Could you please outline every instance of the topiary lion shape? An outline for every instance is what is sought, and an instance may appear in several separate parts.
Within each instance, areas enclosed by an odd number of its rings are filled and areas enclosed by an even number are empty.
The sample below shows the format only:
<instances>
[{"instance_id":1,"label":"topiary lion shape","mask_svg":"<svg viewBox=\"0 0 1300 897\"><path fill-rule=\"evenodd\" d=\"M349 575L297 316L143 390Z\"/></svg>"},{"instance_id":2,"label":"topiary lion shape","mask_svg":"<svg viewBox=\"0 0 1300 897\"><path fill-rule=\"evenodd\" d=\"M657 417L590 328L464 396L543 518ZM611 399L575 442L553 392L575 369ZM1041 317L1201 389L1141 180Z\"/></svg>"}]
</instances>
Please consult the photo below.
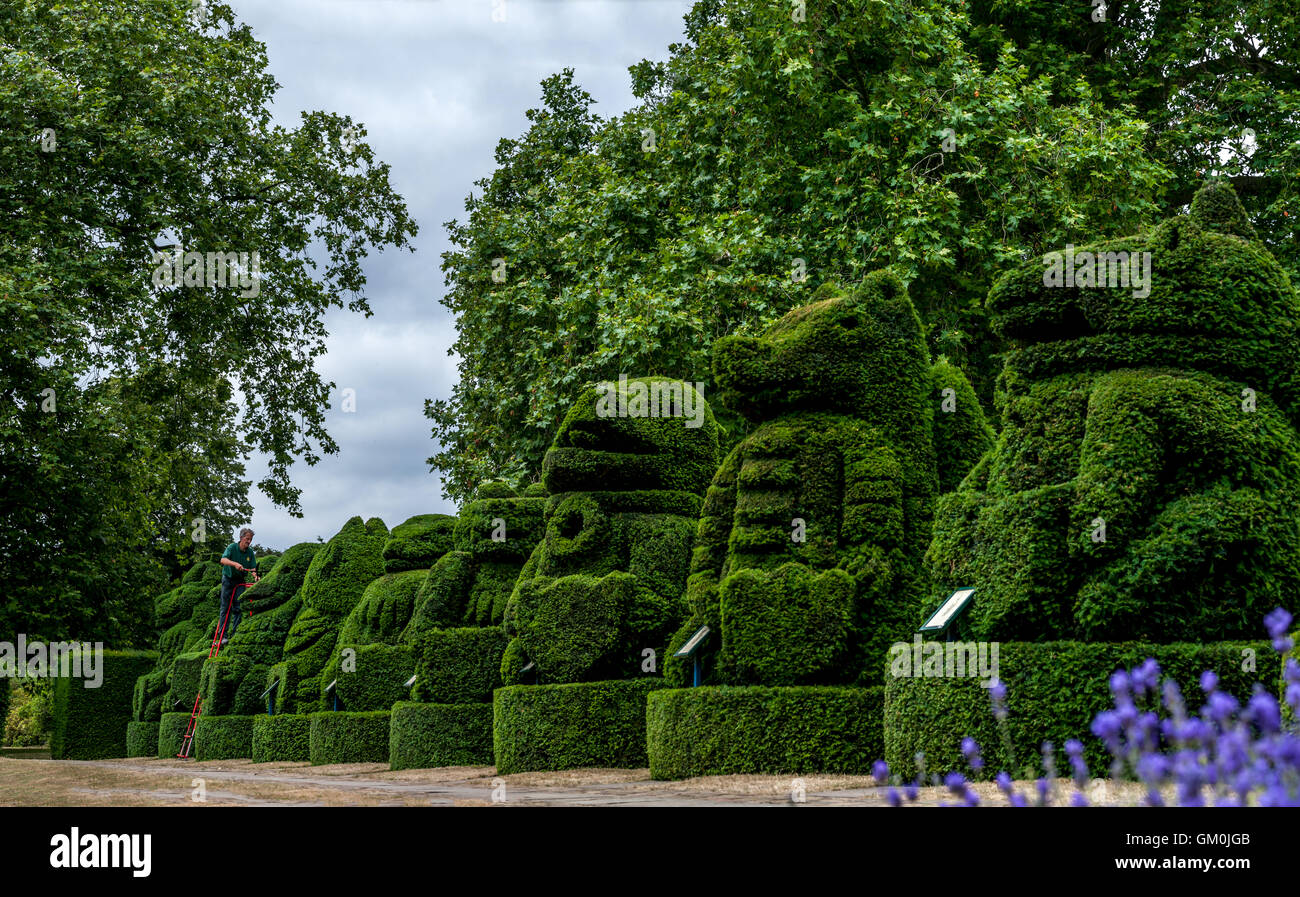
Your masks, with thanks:
<instances>
[{"instance_id":1,"label":"topiary lion shape","mask_svg":"<svg viewBox=\"0 0 1300 897\"><path fill-rule=\"evenodd\" d=\"M917 314L901 282L889 272L877 272L848 292L828 285L808 305L792 311L758 337L730 336L714 344L713 366L722 401L744 414L755 427L728 455L712 480L699 525L687 595L692 617L670 644L670 654L704 624L713 632L700 655L709 684L780 685L879 682L888 643L909 635L923 595L922 562L940 476L936 455L943 458L944 478L959 480L989 444L990 434L966 377L949 364L931 365ZM680 684L688 675L675 663L668 675Z\"/></svg>"},{"instance_id":2,"label":"topiary lion shape","mask_svg":"<svg viewBox=\"0 0 1300 897\"><path fill-rule=\"evenodd\" d=\"M987 299L994 329L1008 342L997 398L1003 426L994 449L957 491L939 503L929 558L940 590L961 584L978 588L969 620L977 635L990 639L1195 640L1254 636L1258 619L1277 604L1295 610L1300 576L1300 442L1297 438L1300 303L1283 269L1259 243L1229 185L1213 183L1198 192L1189 214L1165 222L1143 235L1080 248L1072 254L1076 276L1072 285L1059 278L1060 256L1026 264L998 280ZM1136 285L1116 277L1134 257L1149 265L1149 282Z\"/></svg>"}]
</instances>

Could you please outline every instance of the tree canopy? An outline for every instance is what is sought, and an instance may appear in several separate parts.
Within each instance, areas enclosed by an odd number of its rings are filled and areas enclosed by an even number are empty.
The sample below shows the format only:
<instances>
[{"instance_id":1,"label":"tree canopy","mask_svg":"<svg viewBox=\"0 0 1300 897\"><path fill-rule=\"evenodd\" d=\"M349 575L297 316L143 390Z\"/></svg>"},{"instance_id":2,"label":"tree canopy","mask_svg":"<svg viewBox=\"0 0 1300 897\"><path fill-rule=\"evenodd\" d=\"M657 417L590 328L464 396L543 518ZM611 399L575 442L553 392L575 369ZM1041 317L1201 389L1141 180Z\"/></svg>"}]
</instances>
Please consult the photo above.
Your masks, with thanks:
<instances>
[{"instance_id":1,"label":"tree canopy","mask_svg":"<svg viewBox=\"0 0 1300 897\"><path fill-rule=\"evenodd\" d=\"M448 286L443 302L457 317L461 378L450 399L428 402L446 494L461 498L492 475L535 480L545 447L583 383L651 373L702 382L711 396L708 348L714 339L731 332L756 332L830 282L850 283L889 265L905 280L926 323L930 349L966 368L985 397L990 394L996 346L986 333L982 304L992 280L1008 262L1065 244L1134 231L1158 218L1185 158L1162 147L1139 107L1095 56L1115 22L1092 22L1089 4L1041 4L1026 21L1017 4L983 4L978 11L952 0L808 0L807 4L743 0L700 0L686 18L685 42L671 46L667 62L642 61L630 69L639 104L624 115L602 120L568 69L547 79L527 133L499 143L496 170L466 202L466 219L447 223L453 247L442 260ZM734 440L745 423L724 413L719 419Z\"/></svg>"},{"instance_id":2,"label":"tree canopy","mask_svg":"<svg viewBox=\"0 0 1300 897\"><path fill-rule=\"evenodd\" d=\"M406 246L417 229L355 122L333 113L305 111L294 128L273 124L269 106L279 85L269 73L265 48L227 6L181 0L0 0L0 470L0 556L6 561L6 587L0 601L0 631L131 643L150 630L147 595L200 542L219 543L250 511L244 463L254 449L267 454L270 472L257 486L277 504L298 512L298 493L288 476L295 458L311 463L337 449L323 425L330 389L313 366L324 349L324 313L333 306L368 314L361 263L370 247Z\"/></svg>"}]
</instances>

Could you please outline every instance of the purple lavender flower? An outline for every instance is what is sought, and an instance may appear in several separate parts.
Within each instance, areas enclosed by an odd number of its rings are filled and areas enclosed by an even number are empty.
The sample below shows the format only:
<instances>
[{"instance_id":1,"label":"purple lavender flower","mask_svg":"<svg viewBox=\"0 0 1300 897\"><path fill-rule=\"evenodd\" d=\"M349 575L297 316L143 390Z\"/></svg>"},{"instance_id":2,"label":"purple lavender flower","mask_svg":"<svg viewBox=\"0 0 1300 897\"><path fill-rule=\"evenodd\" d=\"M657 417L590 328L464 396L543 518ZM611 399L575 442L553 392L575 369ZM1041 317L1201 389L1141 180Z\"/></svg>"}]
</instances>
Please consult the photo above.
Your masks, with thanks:
<instances>
[{"instance_id":1,"label":"purple lavender flower","mask_svg":"<svg viewBox=\"0 0 1300 897\"><path fill-rule=\"evenodd\" d=\"M902 806L902 798L896 787L889 787L887 794L887 800L892 807L898 807Z\"/></svg>"},{"instance_id":2,"label":"purple lavender flower","mask_svg":"<svg viewBox=\"0 0 1300 897\"><path fill-rule=\"evenodd\" d=\"M1214 692L1217 688L1219 680L1217 675L1212 671L1206 670L1201 674L1200 681L1200 687L1207 695Z\"/></svg>"},{"instance_id":3,"label":"purple lavender flower","mask_svg":"<svg viewBox=\"0 0 1300 897\"><path fill-rule=\"evenodd\" d=\"M1128 673L1123 670L1116 670L1110 677L1109 682L1110 690L1113 696L1117 699L1128 696L1130 684L1130 679Z\"/></svg>"},{"instance_id":4,"label":"purple lavender flower","mask_svg":"<svg viewBox=\"0 0 1300 897\"><path fill-rule=\"evenodd\" d=\"M919 783L914 782L905 786L904 792L909 802L915 802L919 797Z\"/></svg>"},{"instance_id":5,"label":"purple lavender flower","mask_svg":"<svg viewBox=\"0 0 1300 897\"><path fill-rule=\"evenodd\" d=\"M1239 705L1235 698L1223 692L1217 691L1208 696L1206 707L1204 711L1209 718L1217 723L1222 724L1236 713Z\"/></svg>"},{"instance_id":6,"label":"purple lavender flower","mask_svg":"<svg viewBox=\"0 0 1300 897\"><path fill-rule=\"evenodd\" d=\"M1091 806L1084 794L1080 791L1075 791L1071 797L1070 805L1074 807L1086 807Z\"/></svg>"},{"instance_id":7,"label":"purple lavender flower","mask_svg":"<svg viewBox=\"0 0 1300 897\"><path fill-rule=\"evenodd\" d=\"M1293 616L1283 608L1279 607L1267 615L1264 620L1265 627L1272 641L1273 648L1280 653L1285 653L1293 648L1293 641L1287 637L1287 632L1292 622Z\"/></svg>"},{"instance_id":8,"label":"purple lavender flower","mask_svg":"<svg viewBox=\"0 0 1300 897\"><path fill-rule=\"evenodd\" d=\"M1267 693L1262 691L1258 691L1253 694L1248 703L1244 714L1245 718L1256 726L1262 733L1269 734L1279 732L1281 728L1280 710L1275 699Z\"/></svg>"},{"instance_id":9,"label":"purple lavender flower","mask_svg":"<svg viewBox=\"0 0 1300 897\"><path fill-rule=\"evenodd\" d=\"M972 769L977 771L983 768L984 764L977 742L972 738L968 736L962 739L961 744L961 750L963 755Z\"/></svg>"},{"instance_id":10,"label":"purple lavender flower","mask_svg":"<svg viewBox=\"0 0 1300 897\"><path fill-rule=\"evenodd\" d=\"M998 788L1005 793L1010 794L1012 791L1012 780L1009 774L1004 770L999 772L995 778L995 782Z\"/></svg>"},{"instance_id":11,"label":"purple lavender flower","mask_svg":"<svg viewBox=\"0 0 1300 897\"><path fill-rule=\"evenodd\" d=\"M878 785L883 785L889 780L889 768L887 763L882 760L877 760L873 765L872 774Z\"/></svg>"},{"instance_id":12,"label":"purple lavender flower","mask_svg":"<svg viewBox=\"0 0 1300 897\"><path fill-rule=\"evenodd\" d=\"M1132 672L1131 679L1135 692L1140 696L1149 692L1154 693L1158 690L1160 669L1154 658L1147 658Z\"/></svg>"}]
</instances>

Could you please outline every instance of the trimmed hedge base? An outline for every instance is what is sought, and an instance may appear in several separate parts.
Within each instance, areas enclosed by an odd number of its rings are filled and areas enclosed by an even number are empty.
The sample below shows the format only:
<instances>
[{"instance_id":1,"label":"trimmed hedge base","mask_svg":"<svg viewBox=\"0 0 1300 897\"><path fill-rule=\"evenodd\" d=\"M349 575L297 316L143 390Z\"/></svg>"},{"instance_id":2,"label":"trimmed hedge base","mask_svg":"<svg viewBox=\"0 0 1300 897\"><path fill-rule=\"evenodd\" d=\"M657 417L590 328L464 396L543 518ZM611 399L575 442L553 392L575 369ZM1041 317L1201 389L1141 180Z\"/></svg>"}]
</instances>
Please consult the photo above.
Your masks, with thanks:
<instances>
[{"instance_id":1,"label":"trimmed hedge base","mask_svg":"<svg viewBox=\"0 0 1300 897\"><path fill-rule=\"evenodd\" d=\"M646 748L646 695L666 686L661 678L550 685L505 687L495 691L493 706L493 749L498 773L502 775L520 772L594 767L617 768L644 768L648 763Z\"/></svg>"},{"instance_id":2,"label":"trimmed hedge base","mask_svg":"<svg viewBox=\"0 0 1300 897\"><path fill-rule=\"evenodd\" d=\"M999 645L999 677L1006 686L1009 716L1005 724L1012 751L1009 757L993 715L989 693L977 678L923 678L887 676L885 691L885 758L891 769L908 781L916 774L915 754L924 753L927 773L955 770L987 780L1003 769L1018 777L1035 778L1039 773L1041 744L1051 741L1058 756L1058 767L1065 768L1063 744L1076 737L1086 746L1084 756L1092 775L1105 774L1111 759L1101 743L1089 730L1095 715L1113 706L1108 683L1110 674L1120 668L1131 669L1150 656L1160 664L1162 679L1173 677L1179 684L1190 713L1197 713L1205 697L1197 684L1202 671L1212 669L1219 675L1221 689L1244 701L1257 683L1275 692L1282 662L1267 642L1196 644L1088 643L1071 642L1003 643ZM986 764L980 774L969 770L960 750L960 740L967 735L977 740ZM1243 665L1257 667L1243 672Z\"/></svg>"},{"instance_id":3,"label":"trimmed hedge base","mask_svg":"<svg viewBox=\"0 0 1300 897\"><path fill-rule=\"evenodd\" d=\"M190 717L190 711L165 713L162 715L158 730L158 740L157 757L165 759L174 759L179 754L182 742Z\"/></svg>"},{"instance_id":4,"label":"trimmed hedge base","mask_svg":"<svg viewBox=\"0 0 1300 897\"><path fill-rule=\"evenodd\" d=\"M311 721L309 715L282 714L272 715L261 714L254 717L252 729L252 759L255 763L278 761L286 762L297 761L308 761L310 757L310 737Z\"/></svg>"},{"instance_id":5,"label":"trimmed hedge base","mask_svg":"<svg viewBox=\"0 0 1300 897\"><path fill-rule=\"evenodd\" d=\"M126 739L126 757L157 757L160 722L138 722L134 721L127 724Z\"/></svg>"},{"instance_id":6,"label":"trimmed hedge base","mask_svg":"<svg viewBox=\"0 0 1300 897\"><path fill-rule=\"evenodd\" d=\"M647 741L650 772L653 779L678 779L696 776L737 774L828 773L867 774L884 752L883 714L884 694L883 687L718 687L660 690L649 695L647 703Z\"/></svg>"},{"instance_id":7,"label":"trimmed hedge base","mask_svg":"<svg viewBox=\"0 0 1300 897\"><path fill-rule=\"evenodd\" d=\"M198 761L224 759L251 758L253 724L255 717L250 715L200 715L196 724L193 755Z\"/></svg>"},{"instance_id":8,"label":"trimmed hedge base","mask_svg":"<svg viewBox=\"0 0 1300 897\"><path fill-rule=\"evenodd\" d=\"M133 720L131 705L137 679L154 669L159 656L157 652L103 650L102 667L98 672L102 680L96 688L86 688L87 679L65 676L54 679L54 686L50 746L52 759L92 760L127 757L127 724ZM67 670L84 669L79 657L72 656Z\"/></svg>"},{"instance_id":9,"label":"trimmed hedge base","mask_svg":"<svg viewBox=\"0 0 1300 897\"><path fill-rule=\"evenodd\" d=\"M412 702L399 702L392 707L389 756L391 770L451 766L488 766L493 764L493 706L489 704L428 704Z\"/></svg>"},{"instance_id":10,"label":"trimmed hedge base","mask_svg":"<svg viewBox=\"0 0 1300 897\"><path fill-rule=\"evenodd\" d=\"M309 760L314 765L367 762L389 762L389 745L390 711L354 712L342 712L323 711L310 714Z\"/></svg>"}]
</instances>

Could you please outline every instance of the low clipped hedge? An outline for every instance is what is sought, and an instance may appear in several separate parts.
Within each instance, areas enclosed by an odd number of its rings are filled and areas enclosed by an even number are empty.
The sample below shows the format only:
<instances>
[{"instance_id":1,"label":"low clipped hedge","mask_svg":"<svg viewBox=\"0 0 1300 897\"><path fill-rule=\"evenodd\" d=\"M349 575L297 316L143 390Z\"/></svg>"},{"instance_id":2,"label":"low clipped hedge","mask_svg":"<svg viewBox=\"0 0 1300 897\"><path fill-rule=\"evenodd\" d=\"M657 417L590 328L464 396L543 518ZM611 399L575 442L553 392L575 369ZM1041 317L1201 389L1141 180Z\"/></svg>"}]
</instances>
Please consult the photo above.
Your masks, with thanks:
<instances>
[{"instance_id":1,"label":"low clipped hedge","mask_svg":"<svg viewBox=\"0 0 1300 897\"><path fill-rule=\"evenodd\" d=\"M596 682L532 686L512 686L499 689L494 694L493 751L499 775L538 770L558 770L587 767L640 768L648 764L646 748L646 695L666 684L658 677L634 680L609 680Z\"/></svg>"},{"instance_id":2,"label":"low clipped hedge","mask_svg":"<svg viewBox=\"0 0 1300 897\"><path fill-rule=\"evenodd\" d=\"M133 721L127 724L126 739L126 757L158 757L158 747L160 723L156 721Z\"/></svg>"},{"instance_id":3,"label":"low clipped hedge","mask_svg":"<svg viewBox=\"0 0 1300 897\"><path fill-rule=\"evenodd\" d=\"M252 761L257 762L288 761L307 761L310 757L310 739L311 719L309 715L286 714L270 715L263 714L253 717L252 738Z\"/></svg>"},{"instance_id":4,"label":"low clipped hedge","mask_svg":"<svg viewBox=\"0 0 1300 897\"><path fill-rule=\"evenodd\" d=\"M180 752L183 738L190 716L190 710L162 714L158 730L158 743L157 754L159 758L174 759Z\"/></svg>"},{"instance_id":5,"label":"low clipped hedge","mask_svg":"<svg viewBox=\"0 0 1300 897\"><path fill-rule=\"evenodd\" d=\"M430 630L417 637L413 647L416 681L412 695L416 700L436 704L487 703L491 701L494 689L501 685L501 662L509 639L500 627Z\"/></svg>"},{"instance_id":6,"label":"low clipped hedge","mask_svg":"<svg viewBox=\"0 0 1300 897\"><path fill-rule=\"evenodd\" d=\"M1064 768L1062 745L1076 737L1085 745L1084 757L1092 774L1105 774L1112 759L1089 728L1097 714L1112 707L1108 676L1117 669L1132 669L1148 657L1156 658L1163 677L1178 681L1190 713L1198 712L1204 698L1197 681L1204 670L1217 672L1221 689L1244 701L1257 682L1270 692L1277 689L1282 661L1266 642L1230 642L1207 644L1082 643L1076 642L1000 643L998 678L1006 685L1008 714L1006 725L1009 753L993 716L990 694L978 678L928 678L887 676L884 717L885 757L891 769L909 779L916 768L915 754L924 753L926 772L969 771L959 748L962 737L974 737L986 762L980 775L988 779L1003 769L1020 776L1031 766L1030 778L1039 774L1041 744L1051 741L1058 755L1058 765Z\"/></svg>"},{"instance_id":7,"label":"low clipped hedge","mask_svg":"<svg viewBox=\"0 0 1300 897\"><path fill-rule=\"evenodd\" d=\"M866 774L884 753L883 717L884 691L883 687L720 687L663 690L650 693L647 702L647 750L652 779L676 779L705 775L805 773Z\"/></svg>"},{"instance_id":8,"label":"low clipped hedge","mask_svg":"<svg viewBox=\"0 0 1300 897\"><path fill-rule=\"evenodd\" d=\"M243 758L252 758L252 737L254 716L244 715L203 715L198 717L195 734L195 747L192 753L196 760L209 760Z\"/></svg>"},{"instance_id":9,"label":"low clipped hedge","mask_svg":"<svg viewBox=\"0 0 1300 897\"><path fill-rule=\"evenodd\" d=\"M101 683L90 689L86 678L58 677L54 683L50 747L52 759L90 759L127 757L126 726L133 720L132 703L137 679L154 668L158 658L157 652L104 650L102 654ZM80 658L72 656L69 666L82 667Z\"/></svg>"},{"instance_id":10,"label":"low clipped hedge","mask_svg":"<svg viewBox=\"0 0 1300 897\"><path fill-rule=\"evenodd\" d=\"M399 702L392 707L389 755L391 770L451 766L484 766L493 764L493 706L488 703L462 704L429 704L413 702Z\"/></svg>"},{"instance_id":11,"label":"low clipped hedge","mask_svg":"<svg viewBox=\"0 0 1300 897\"><path fill-rule=\"evenodd\" d=\"M310 714L309 759L313 765L366 762L388 762L390 711L341 712L317 712Z\"/></svg>"}]
</instances>

